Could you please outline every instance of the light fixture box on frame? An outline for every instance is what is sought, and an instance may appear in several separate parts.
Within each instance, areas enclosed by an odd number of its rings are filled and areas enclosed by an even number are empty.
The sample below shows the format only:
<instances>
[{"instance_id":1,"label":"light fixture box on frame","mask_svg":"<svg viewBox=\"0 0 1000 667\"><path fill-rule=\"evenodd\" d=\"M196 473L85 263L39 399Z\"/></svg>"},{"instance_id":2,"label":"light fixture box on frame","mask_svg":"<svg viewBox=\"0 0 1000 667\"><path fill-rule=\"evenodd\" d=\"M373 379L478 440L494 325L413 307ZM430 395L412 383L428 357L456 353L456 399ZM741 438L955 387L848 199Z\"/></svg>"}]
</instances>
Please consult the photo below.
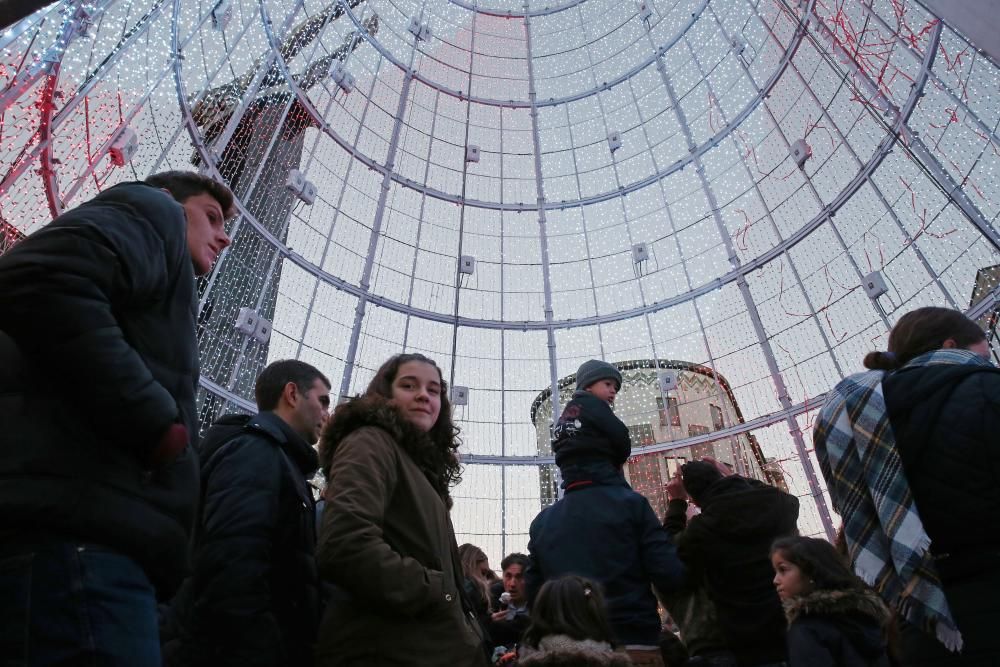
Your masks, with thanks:
<instances>
[{"instance_id":1,"label":"light fixture box on frame","mask_svg":"<svg viewBox=\"0 0 1000 667\"><path fill-rule=\"evenodd\" d=\"M454 385L451 389L450 402L455 406L464 406L468 404L469 396L469 388L465 386Z\"/></svg>"}]
</instances>

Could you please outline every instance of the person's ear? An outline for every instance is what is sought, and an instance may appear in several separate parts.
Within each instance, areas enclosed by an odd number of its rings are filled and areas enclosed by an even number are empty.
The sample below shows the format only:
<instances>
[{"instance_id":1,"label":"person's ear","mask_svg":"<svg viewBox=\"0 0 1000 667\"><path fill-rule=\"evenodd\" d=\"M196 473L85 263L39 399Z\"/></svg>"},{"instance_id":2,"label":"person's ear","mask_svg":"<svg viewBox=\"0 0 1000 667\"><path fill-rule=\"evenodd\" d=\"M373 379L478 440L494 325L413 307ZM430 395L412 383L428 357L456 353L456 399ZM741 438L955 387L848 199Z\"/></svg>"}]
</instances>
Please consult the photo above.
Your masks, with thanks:
<instances>
[{"instance_id":1,"label":"person's ear","mask_svg":"<svg viewBox=\"0 0 1000 667\"><path fill-rule=\"evenodd\" d=\"M957 344L955 340L951 338L945 340L942 344L942 349L953 349L957 348Z\"/></svg>"},{"instance_id":2,"label":"person's ear","mask_svg":"<svg viewBox=\"0 0 1000 667\"><path fill-rule=\"evenodd\" d=\"M291 408L296 406L301 395L296 384L293 382L287 382L282 391L282 398Z\"/></svg>"}]
</instances>

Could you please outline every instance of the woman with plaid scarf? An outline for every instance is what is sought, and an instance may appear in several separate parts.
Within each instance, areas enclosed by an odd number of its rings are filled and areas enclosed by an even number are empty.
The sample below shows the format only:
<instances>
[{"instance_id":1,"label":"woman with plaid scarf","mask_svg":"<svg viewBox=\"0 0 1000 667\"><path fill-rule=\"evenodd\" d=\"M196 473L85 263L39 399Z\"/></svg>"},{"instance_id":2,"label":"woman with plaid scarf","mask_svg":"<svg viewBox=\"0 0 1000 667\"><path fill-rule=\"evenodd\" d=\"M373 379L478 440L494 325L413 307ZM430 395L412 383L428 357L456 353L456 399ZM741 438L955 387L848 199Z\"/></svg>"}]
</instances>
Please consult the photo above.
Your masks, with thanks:
<instances>
[{"instance_id":1,"label":"woman with plaid scarf","mask_svg":"<svg viewBox=\"0 0 1000 667\"><path fill-rule=\"evenodd\" d=\"M870 371L845 378L827 397L814 430L816 452L836 510L842 515L848 552L855 572L874 588L897 613L901 621L902 664L936 666L1000 665L1000 536L994 528L1000 511L1000 371L989 360L990 348L981 327L956 310L927 307L905 314L889 334L889 352L871 352L863 361Z\"/></svg>"}]
</instances>

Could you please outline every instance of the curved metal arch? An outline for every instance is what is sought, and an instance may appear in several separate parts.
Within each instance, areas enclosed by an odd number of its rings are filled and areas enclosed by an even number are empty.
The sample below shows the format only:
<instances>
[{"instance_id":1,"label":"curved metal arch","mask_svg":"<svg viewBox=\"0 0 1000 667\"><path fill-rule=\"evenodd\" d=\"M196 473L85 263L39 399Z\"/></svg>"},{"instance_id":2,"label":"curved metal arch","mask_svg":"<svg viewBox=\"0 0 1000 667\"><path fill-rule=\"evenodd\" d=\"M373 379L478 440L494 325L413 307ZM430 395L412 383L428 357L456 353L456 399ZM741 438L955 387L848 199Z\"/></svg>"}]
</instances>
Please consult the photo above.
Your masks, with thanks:
<instances>
[{"instance_id":1,"label":"curved metal arch","mask_svg":"<svg viewBox=\"0 0 1000 667\"><path fill-rule=\"evenodd\" d=\"M469 11L484 15L505 18L520 18L542 16L554 14L564 11L584 3L587 0L570 0L560 5L534 10L528 9L523 11L505 10L478 7L473 3L469 3L462 0L448 0L450 4L460 7ZM527 0L522 4L527 5Z\"/></svg>"},{"instance_id":2,"label":"curved metal arch","mask_svg":"<svg viewBox=\"0 0 1000 667\"><path fill-rule=\"evenodd\" d=\"M742 264L716 279L674 297L642 306L609 314L549 322L539 321L504 321L469 318L417 308L383 297L328 273L289 248L269 232L237 200L236 205L247 222L288 260L339 290L380 307L423 319L457 326L501 330L536 330L565 329L611 323L634 318L688 302L738 280L769 263L800 242L838 211L872 175L892 149L902 132L906 131L906 122L914 109L927 76L927 67L924 67L903 106L895 116L895 121L870 159L841 192L814 217L780 244L761 255ZM204 153L206 148L186 110L185 120L199 153ZM293 81L282 58L278 58L277 64L300 100L308 100ZM178 62L174 64L182 110L185 103ZM274 36L270 20L265 20L266 34L273 48ZM800 21L795 42L799 44L806 31L805 22ZM699 157L706 149L704 145L689 158ZM217 169L211 165L212 175L219 176ZM262 5L261 10L266 17L266 10ZM386 169L377 169L385 175Z\"/></svg>"},{"instance_id":3,"label":"curved metal arch","mask_svg":"<svg viewBox=\"0 0 1000 667\"><path fill-rule=\"evenodd\" d=\"M620 84L627 80L653 63L677 43L694 25L708 5L709 0L701 0L699 7L694 11L682 30L672 37L647 59L612 80L590 90L558 98L550 98L536 102L535 107L553 106L583 99ZM416 71L412 71L413 78L433 89L450 96L484 105L511 108L530 108L533 104L528 100L506 100L479 97L467 94L462 91L443 86L422 75ZM375 38L365 33L364 39L389 62L405 72L407 68ZM356 30L362 26L361 22L346 5L346 0L340 0L346 14L355 25Z\"/></svg>"},{"instance_id":4,"label":"curved metal arch","mask_svg":"<svg viewBox=\"0 0 1000 667\"><path fill-rule=\"evenodd\" d=\"M443 201L482 209L525 212L538 210L541 206L548 210L572 208L604 202L637 191L665 178L689 165L722 142L750 116L770 93L787 68L806 33L806 23L800 20L792 39L777 67L755 97L714 136L682 158L662 170L615 190L573 200L562 200L558 202L506 203L469 199L420 184L395 172L390 172L390 178L398 184ZM292 78L283 59L278 58L276 62L286 78L289 87L303 106L309 111L319 128L346 151L370 169L384 176L387 171L387 167L360 153L328 125L320 115L311 101ZM265 31L272 46L275 40L268 21L264 24ZM655 51L654 62L668 50L662 46ZM346 13L356 22L356 18L347 8ZM408 68L402 67L402 72L409 73ZM364 38L370 41L370 36L365 33ZM448 93L442 89L434 88L439 92ZM414 79L419 78L414 71ZM399 64L390 59L393 64Z\"/></svg>"}]
</instances>

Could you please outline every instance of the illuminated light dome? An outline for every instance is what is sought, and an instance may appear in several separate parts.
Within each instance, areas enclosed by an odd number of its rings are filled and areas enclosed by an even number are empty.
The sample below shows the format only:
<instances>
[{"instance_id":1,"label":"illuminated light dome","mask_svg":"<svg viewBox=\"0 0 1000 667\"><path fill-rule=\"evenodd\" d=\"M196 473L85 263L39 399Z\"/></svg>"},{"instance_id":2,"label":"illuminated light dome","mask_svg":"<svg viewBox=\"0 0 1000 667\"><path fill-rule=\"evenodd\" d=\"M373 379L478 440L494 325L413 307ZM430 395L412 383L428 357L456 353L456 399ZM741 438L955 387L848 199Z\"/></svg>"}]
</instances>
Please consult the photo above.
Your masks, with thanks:
<instances>
[{"instance_id":1,"label":"illuminated light dome","mask_svg":"<svg viewBox=\"0 0 1000 667\"><path fill-rule=\"evenodd\" d=\"M268 360L296 356L323 369L342 398L362 391L381 362L403 349L436 358L450 384L465 388L466 405L455 406L467 465L453 514L460 539L482 545L493 559L525 546L528 525L543 503L532 401L548 386L550 402L583 360L683 359L725 378L745 420L730 427L756 442L802 502L802 533L829 536L835 524L811 450L811 427L823 394L884 342L898 316L921 305L948 305L987 319L997 303L1000 119L996 54L976 48L960 27L912 2L752 0L551 0L516 3L499 0L261 0L98 0L50 5L0 33L0 156L0 250L111 184L168 169L199 169L230 182L242 212L230 225L235 242L199 288L203 422L229 411L252 409L251 381Z\"/></svg>"}]
</instances>

